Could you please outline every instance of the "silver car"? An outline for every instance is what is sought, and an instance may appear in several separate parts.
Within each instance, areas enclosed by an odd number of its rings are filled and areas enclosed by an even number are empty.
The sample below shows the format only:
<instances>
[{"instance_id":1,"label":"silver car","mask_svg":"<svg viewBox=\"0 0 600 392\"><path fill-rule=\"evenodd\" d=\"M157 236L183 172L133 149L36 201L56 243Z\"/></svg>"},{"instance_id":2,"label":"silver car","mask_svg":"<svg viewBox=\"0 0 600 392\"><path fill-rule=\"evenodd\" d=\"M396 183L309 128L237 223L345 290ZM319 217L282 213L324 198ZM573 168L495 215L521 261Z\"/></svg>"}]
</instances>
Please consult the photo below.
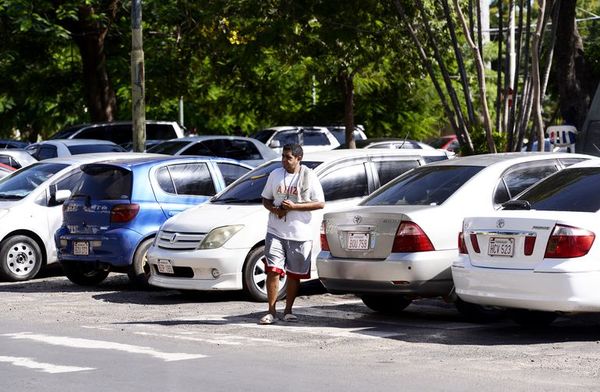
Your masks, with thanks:
<instances>
[{"instance_id":1,"label":"silver car","mask_svg":"<svg viewBox=\"0 0 600 392\"><path fill-rule=\"evenodd\" d=\"M458 256L458 237L464 217L490 214L511 198L535 183L567 166L593 157L585 155L562 153L507 153L472 156L433 163L415 169L395 179L362 201L359 206L348 210L325 214L321 237L321 251L317 260L318 276L330 293L357 293L370 309L385 312L396 312L404 309L416 297L444 297L451 300L455 299L450 265ZM483 315L483 310L477 306L458 301L457 308L468 316L477 317Z\"/></svg>"}]
</instances>

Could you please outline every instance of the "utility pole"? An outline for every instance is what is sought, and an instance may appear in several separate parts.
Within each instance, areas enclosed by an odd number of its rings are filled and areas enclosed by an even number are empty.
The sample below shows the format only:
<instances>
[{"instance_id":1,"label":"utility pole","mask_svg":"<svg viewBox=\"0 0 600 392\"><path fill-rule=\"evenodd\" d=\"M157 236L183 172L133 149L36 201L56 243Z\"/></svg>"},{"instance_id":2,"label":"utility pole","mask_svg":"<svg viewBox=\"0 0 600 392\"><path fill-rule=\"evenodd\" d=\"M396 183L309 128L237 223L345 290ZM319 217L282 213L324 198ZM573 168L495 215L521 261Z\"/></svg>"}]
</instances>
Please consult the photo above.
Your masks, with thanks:
<instances>
[{"instance_id":1,"label":"utility pole","mask_svg":"<svg viewBox=\"0 0 600 392\"><path fill-rule=\"evenodd\" d=\"M133 151L142 153L145 149L146 136L145 113L145 88L144 59L142 33L142 0L132 0L131 18L132 20L132 40L131 63L132 93L132 113Z\"/></svg>"}]
</instances>

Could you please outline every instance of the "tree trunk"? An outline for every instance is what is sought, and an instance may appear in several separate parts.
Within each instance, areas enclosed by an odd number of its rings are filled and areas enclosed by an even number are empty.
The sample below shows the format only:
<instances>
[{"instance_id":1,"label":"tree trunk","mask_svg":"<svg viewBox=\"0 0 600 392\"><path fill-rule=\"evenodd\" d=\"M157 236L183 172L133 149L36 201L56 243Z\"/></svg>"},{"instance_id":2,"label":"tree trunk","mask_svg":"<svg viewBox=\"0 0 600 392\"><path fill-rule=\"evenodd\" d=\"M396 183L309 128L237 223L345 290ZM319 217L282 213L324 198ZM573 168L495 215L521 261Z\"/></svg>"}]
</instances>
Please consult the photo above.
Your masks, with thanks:
<instances>
[{"instance_id":1,"label":"tree trunk","mask_svg":"<svg viewBox=\"0 0 600 392\"><path fill-rule=\"evenodd\" d=\"M539 59L541 43L541 34L543 26L545 9L545 0L538 0L539 8L536 30L532 38L531 57L532 78L533 98L534 123L537 130L538 151L543 151L544 147L544 124L542 116L542 109L541 105L542 99L540 73L540 63Z\"/></svg>"},{"instance_id":2,"label":"tree trunk","mask_svg":"<svg viewBox=\"0 0 600 392\"><path fill-rule=\"evenodd\" d=\"M344 103L344 113L345 139L347 148L351 149L355 149L356 145L354 137L354 114L353 110L354 100L354 85L353 83L354 73L349 73L346 69L339 72L338 78L342 88Z\"/></svg>"},{"instance_id":3,"label":"tree trunk","mask_svg":"<svg viewBox=\"0 0 600 392\"><path fill-rule=\"evenodd\" d=\"M557 36L562 38L556 40L555 59L557 83L559 91L559 100L560 112L566 124L575 126L580 131L583 124L597 83L593 81L584 58L583 44L577 29L575 18L576 0L561 0L558 20L553 21L558 24Z\"/></svg>"},{"instance_id":4,"label":"tree trunk","mask_svg":"<svg viewBox=\"0 0 600 392\"><path fill-rule=\"evenodd\" d=\"M116 96L110 81L106 65L106 54L104 44L110 25L116 14L118 0L108 0L103 4L108 22L104 25L99 19L96 10L91 6L83 5L78 8L78 20L65 19L58 22L70 32L79 49L82 61L83 81L88 109L92 122L114 121L116 112Z\"/></svg>"}]
</instances>

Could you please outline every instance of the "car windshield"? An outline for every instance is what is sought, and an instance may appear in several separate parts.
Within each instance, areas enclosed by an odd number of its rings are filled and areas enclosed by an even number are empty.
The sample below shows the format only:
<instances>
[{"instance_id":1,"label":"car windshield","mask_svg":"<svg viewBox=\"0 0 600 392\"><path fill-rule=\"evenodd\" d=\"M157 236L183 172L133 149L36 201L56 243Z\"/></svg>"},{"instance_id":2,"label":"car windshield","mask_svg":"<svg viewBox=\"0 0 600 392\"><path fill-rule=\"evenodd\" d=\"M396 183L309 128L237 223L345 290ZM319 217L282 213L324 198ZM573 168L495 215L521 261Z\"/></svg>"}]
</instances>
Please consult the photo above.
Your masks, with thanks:
<instances>
[{"instance_id":1,"label":"car windshield","mask_svg":"<svg viewBox=\"0 0 600 392\"><path fill-rule=\"evenodd\" d=\"M543 180L517 197L517 200L527 201L533 210L557 211L592 212L600 211L600 198L595 197L600 193L600 168L596 167L587 167L583 168L567 168Z\"/></svg>"},{"instance_id":2,"label":"car windshield","mask_svg":"<svg viewBox=\"0 0 600 392\"><path fill-rule=\"evenodd\" d=\"M214 203L253 203L258 204L262 203L262 199L261 195L269 175L274 169L282 167L280 161L274 161L257 168L249 172L231 185L222 193L210 201ZM303 161L302 164L313 169L323 162Z\"/></svg>"},{"instance_id":3,"label":"car windshield","mask_svg":"<svg viewBox=\"0 0 600 392\"><path fill-rule=\"evenodd\" d=\"M48 140L59 139L66 139L68 138L85 126L81 125L80 126L76 126L64 129L54 134L50 137L49 136Z\"/></svg>"},{"instance_id":4,"label":"car windshield","mask_svg":"<svg viewBox=\"0 0 600 392\"><path fill-rule=\"evenodd\" d=\"M28 195L41 184L49 179L62 169L69 166L65 164L49 163L36 163L20 170L6 177L0 181L0 200L22 199Z\"/></svg>"},{"instance_id":5,"label":"car windshield","mask_svg":"<svg viewBox=\"0 0 600 392\"><path fill-rule=\"evenodd\" d=\"M264 143L268 143L267 142L272 135L273 135L275 131L273 130L262 130L252 135L252 138L256 139Z\"/></svg>"},{"instance_id":6,"label":"car windshield","mask_svg":"<svg viewBox=\"0 0 600 392\"><path fill-rule=\"evenodd\" d=\"M360 203L360 205L374 206L381 205L440 205L455 192L465 183L476 174L484 168L480 166L423 166L407 173L397 178L384 186Z\"/></svg>"},{"instance_id":7,"label":"car windshield","mask_svg":"<svg viewBox=\"0 0 600 392\"><path fill-rule=\"evenodd\" d=\"M192 142L186 141L166 141L153 146L146 151L149 153L158 153L162 154L173 155L181 149Z\"/></svg>"}]
</instances>

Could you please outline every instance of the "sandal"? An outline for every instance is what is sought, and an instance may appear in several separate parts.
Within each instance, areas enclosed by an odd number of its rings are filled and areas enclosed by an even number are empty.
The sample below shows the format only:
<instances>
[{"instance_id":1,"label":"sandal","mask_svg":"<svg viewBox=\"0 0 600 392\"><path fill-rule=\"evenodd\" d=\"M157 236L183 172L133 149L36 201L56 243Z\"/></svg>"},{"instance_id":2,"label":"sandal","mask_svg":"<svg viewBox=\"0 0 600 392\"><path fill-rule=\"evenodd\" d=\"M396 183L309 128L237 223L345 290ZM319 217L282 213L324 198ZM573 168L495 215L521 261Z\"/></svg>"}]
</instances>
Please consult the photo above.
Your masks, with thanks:
<instances>
[{"instance_id":1,"label":"sandal","mask_svg":"<svg viewBox=\"0 0 600 392\"><path fill-rule=\"evenodd\" d=\"M284 315L283 320L287 322L296 322L298 321L298 317L295 315L291 313L289 313Z\"/></svg>"},{"instance_id":2,"label":"sandal","mask_svg":"<svg viewBox=\"0 0 600 392\"><path fill-rule=\"evenodd\" d=\"M263 325L267 325L276 323L277 319L277 317L270 313L268 313L260 319L259 323Z\"/></svg>"}]
</instances>

